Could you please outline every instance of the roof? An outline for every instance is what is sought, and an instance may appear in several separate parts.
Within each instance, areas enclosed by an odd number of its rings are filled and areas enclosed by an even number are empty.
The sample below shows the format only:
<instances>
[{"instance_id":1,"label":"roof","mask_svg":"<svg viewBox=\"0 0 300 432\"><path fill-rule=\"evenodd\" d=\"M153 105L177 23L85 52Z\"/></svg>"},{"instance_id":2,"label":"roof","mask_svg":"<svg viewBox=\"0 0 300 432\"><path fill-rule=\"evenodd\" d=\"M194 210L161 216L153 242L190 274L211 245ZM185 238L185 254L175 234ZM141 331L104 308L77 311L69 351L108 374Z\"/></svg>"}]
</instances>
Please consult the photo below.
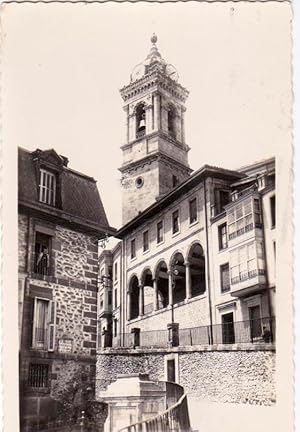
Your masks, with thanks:
<instances>
[{"instance_id":1,"label":"roof","mask_svg":"<svg viewBox=\"0 0 300 432\"><path fill-rule=\"evenodd\" d=\"M154 215L158 212L166 207L202 181L208 177L221 178L225 178L233 182L245 177L245 174L235 171L225 169L208 165L205 165L196 171L186 180L154 203L122 227L116 232L116 237L121 238L140 224Z\"/></svg>"},{"instance_id":2,"label":"roof","mask_svg":"<svg viewBox=\"0 0 300 432\"><path fill-rule=\"evenodd\" d=\"M44 151L38 150L31 152L19 147L18 172L19 182L18 189L19 205L41 213L50 215L54 218L58 218L70 223L80 225L90 231L101 236L105 233L114 234L115 229L110 227L106 215L95 180L91 177L75 171L67 167L68 161L65 157L57 154L53 149ZM38 201L39 181L39 169L41 166L53 170L59 177L58 185L59 197L57 207L47 205Z\"/></svg>"},{"instance_id":3,"label":"roof","mask_svg":"<svg viewBox=\"0 0 300 432\"><path fill-rule=\"evenodd\" d=\"M264 159L239 168L238 169L237 171L247 174L248 176L252 175L256 175L262 172L268 171L275 170L275 157L269 157L271 158Z\"/></svg>"}]
</instances>

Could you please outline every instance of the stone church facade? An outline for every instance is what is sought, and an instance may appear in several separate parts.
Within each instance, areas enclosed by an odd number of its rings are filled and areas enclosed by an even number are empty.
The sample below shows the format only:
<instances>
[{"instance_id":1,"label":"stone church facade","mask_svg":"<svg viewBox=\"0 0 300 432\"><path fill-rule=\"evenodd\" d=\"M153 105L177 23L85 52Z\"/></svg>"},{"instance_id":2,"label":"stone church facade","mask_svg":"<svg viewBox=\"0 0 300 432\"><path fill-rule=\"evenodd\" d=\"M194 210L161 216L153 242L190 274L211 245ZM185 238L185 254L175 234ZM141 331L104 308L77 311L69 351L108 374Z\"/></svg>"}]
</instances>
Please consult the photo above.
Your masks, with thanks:
<instances>
[{"instance_id":1,"label":"stone church facade","mask_svg":"<svg viewBox=\"0 0 300 432\"><path fill-rule=\"evenodd\" d=\"M134 68L130 78L130 83L121 89L126 119L126 142L122 145L123 163L120 169L122 176L122 205L123 225L115 234L120 241L114 249L104 251L100 256L100 281L98 299L97 375L99 390L107 384L105 374L107 364L117 372L152 372L152 378L192 383L194 378L186 359L196 357L194 372L201 369L198 354L206 350L222 353L238 349L242 358L247 350L256 350L252 358L261 356L262 363L257 359L257 365L265 364L266 354L271 365L263 403L274 399L275 289L276 231L275 188L275 159L271 158L234 171L207 165L192 173L188 163L189 147L185 140L185 126L184 115L188 91L179 83L176 69L162 58L156 45L157 39L154 34L150 52L145 61ZM254 386L266 386L254 378ZM225 387L230 387L230 378ZM127 363L123 358L128 354Z\"/></svg>"}]
</instances>

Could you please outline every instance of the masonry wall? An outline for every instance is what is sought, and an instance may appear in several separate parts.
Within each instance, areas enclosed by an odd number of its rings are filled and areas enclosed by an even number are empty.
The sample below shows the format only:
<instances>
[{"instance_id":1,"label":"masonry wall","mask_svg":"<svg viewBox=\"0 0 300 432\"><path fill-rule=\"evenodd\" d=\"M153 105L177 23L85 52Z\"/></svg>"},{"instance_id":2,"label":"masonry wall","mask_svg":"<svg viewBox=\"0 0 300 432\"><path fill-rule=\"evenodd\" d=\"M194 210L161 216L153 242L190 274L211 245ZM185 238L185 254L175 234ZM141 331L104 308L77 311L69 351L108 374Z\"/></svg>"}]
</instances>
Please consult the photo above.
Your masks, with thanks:
<instances>
[{"instance_id":1,"label":"masonry wall","mask_svg":"<svg viewBox=\"0 0 300 432\"><path fill-rule=\"evenodd\" d=\"M19 214L19 271L24 279L20 301L20 312L19 319L22 319L22 329L20 371L20 389L22 412L22 430L32 430L33 425L45 423L51 419L56 417L68 407L72 410L72 398L76 389L72 387L75 382L83 389L90 388L93 393L95 378L97 309L98 239L94 236L24 214ZM54 351L48 351L47 346L43 349L35 349L32 344L34 307L35 297L55 302L56 307L55 322L55 336ZM41 232L51 236L50 249L50 261L51 271L49 275L45 276L34 273L34 262L35 238L36 232ZM48 386L43 388L34 388L28 387L28 376L30 364L48 364ZM71 342L66 349L63 345L68 338Z\"/></svg>"},{"instance_id":2,"label":"masonry wall","mask_svg":"<svg viewBox=\"0 0 300 432\"><path fill-rule=\"evenodd\" d=\"M209 311L207 295L205 294L185 301L178 304L174 305L174 322L179 323L179 328L182 329L206 325L209 323ZM162 310L155 311L141 318L129 321L126 328L126 332L130 333L131 328L139 327L143 331L167 330L167 326L171 321L171 306Z\"/></svg>"},{"instance_id":3,"label":"masonry wall","mask_svg":"<svg viewBox=\"0 0 300 432\"><path fill-rule=\"evenodd\" d=\"M110 350L97 355L96 390L96 397L100 390L105 389L108 384L116 379L117 374L138 373L149 373L150 380L166 380L165 367L166 358L171 355L178 358L178 368L179 384L183 386L188 396L207 402L232 403L243 403L265 405L273 405L276 399L274 378L275 372L275 352L266 346L258 348L251 346L239 350L227 348L207 351L199 349L193 349L145 350L129 350L118 353L118 350Z\"/></svg>"}]
</instances>

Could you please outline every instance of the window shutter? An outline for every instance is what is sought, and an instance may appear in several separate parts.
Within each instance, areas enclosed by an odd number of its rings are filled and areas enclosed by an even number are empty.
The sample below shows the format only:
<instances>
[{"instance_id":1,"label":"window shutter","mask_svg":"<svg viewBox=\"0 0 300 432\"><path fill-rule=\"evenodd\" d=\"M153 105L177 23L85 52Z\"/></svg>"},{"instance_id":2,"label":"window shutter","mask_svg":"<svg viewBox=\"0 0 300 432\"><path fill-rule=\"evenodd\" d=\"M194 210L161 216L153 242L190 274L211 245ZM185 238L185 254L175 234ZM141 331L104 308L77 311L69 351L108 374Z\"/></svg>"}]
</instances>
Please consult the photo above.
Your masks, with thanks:
<instances>
[{"instance_id":1,"label":"window shutter","mask_svg":"<svg viewBox=\"0 0 300 432\"><path fill-rule=\"evenodd\" d=\"M49 316L48 335L48 351L54 351L55 345L55 334L56 314L56 305L55 301L50 301L49 304Z\"/></svg>"},{"instance_id":2,"label":"window shutter","mask_svg":"<svg viewBox=\"0 0 300 432\"><path fill-rule=\"evenodd\" d=\"M35 296L32 300L32 316L31 314L32 322L32 336L31 345L33 349L35 347L36 335L36 324L35 326L36 319L37 303L37 299Z\"/></svg>"}]
</instances>

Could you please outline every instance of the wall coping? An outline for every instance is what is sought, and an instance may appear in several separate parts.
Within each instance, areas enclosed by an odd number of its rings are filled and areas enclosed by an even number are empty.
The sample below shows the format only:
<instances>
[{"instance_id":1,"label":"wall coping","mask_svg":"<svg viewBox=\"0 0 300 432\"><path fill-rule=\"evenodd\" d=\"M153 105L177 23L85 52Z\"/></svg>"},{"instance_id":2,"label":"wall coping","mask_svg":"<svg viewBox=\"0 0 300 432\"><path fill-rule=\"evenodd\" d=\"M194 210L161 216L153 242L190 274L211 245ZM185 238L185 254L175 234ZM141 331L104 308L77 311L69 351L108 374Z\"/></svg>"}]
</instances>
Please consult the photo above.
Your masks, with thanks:
<instances>
[{"instance_id":1,"label":"wall coping","mask_svg":"<svg viewBox=\"0 0 300 432\"><path fill-rule=\"evenodd\" d=\"M147 347L149 348L144 347L128 348L123 347L105 348L101 350L97 349L97 355L133 355L161 353L174 353L197 352L224 352L247 351L269 351L274 352L276 351L275 344L265 343L258 343L254 344L248 343L250 344L239 344L227 345L223 344L213 345L203 345L185 346L168 348L166 347Z\"/></svg>"}]
</instances>

